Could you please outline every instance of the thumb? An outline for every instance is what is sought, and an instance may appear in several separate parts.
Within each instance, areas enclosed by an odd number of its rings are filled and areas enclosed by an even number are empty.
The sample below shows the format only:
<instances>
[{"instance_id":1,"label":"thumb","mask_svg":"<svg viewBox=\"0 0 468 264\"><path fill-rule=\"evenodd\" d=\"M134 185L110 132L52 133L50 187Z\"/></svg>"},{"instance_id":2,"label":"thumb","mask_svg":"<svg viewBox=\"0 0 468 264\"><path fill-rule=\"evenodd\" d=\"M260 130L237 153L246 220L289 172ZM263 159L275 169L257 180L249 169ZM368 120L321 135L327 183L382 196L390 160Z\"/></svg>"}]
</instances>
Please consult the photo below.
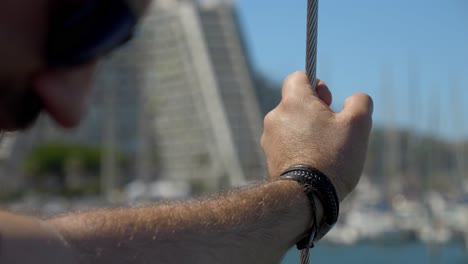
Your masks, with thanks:
<instances>
[{"instance_id":1,"label":"thumb","mask_svg":"<svg viewBox=\"0 0 468 264\"><path fill-rule=\"evenodd\" d=\"M345 116L345 117L354 119L365 120L371 121L373 112L373 102L372 98L368 95L363 93L357 93L346 99L343 109L339 115Z\"/></svg>"}]
</instances>

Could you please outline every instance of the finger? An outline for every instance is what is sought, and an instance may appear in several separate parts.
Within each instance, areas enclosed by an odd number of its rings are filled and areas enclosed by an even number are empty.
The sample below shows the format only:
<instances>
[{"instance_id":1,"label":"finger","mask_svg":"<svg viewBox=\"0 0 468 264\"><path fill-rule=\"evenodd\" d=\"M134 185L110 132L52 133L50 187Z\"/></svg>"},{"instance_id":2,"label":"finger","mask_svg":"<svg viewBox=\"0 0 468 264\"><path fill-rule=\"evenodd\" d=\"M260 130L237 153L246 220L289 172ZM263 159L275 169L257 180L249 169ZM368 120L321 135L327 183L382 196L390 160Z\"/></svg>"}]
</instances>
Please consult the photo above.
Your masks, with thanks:
<instances>
[{"instance_id":1,"label":"finger","mask_svg":"<svg viewBox=\"0 0 468 264\"><path fill-rule=\"evenodd\" d=\"M344 115L351 118L357 118L367 120L371 120L373 112L373 102L372 98L368 95L363 93L358 93L346 99L343 109L340 115Z\"/></svg>"},{"instance_id":2,"label":"finger","mask_svg":"<svg viewBox=\"0 0 468 264\"><path fill-rule=\"evenodd\" d=\"M318 96L326 105L331 106L332 102L332 94L330 91L328 87L323 81L319 80L318 79L317 89L316 87L316 92Z\"/></svg>"},{"instance_id":3,"label":"finger","mask_svg":"<svg viewBox=\"0 0 468 264\"><path fill-rule=\"evenodd\" d=\"M315 91L312 87L308 77L307 77L306 73L302 72L295 72L287 77L284 82L282 93L282 100L295 100L297 99L302 100L309 97L317 97L317 93Z\"/></svg>"}]
</instances>

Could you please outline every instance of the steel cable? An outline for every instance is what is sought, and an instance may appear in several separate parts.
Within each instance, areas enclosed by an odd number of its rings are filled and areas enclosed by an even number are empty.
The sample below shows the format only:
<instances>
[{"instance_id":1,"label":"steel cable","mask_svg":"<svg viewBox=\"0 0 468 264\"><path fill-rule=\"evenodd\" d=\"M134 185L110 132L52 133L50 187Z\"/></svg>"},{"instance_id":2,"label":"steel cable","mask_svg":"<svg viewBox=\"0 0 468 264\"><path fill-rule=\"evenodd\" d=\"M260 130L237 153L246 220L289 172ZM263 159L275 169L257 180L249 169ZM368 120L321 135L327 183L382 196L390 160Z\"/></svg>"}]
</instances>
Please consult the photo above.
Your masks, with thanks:
<instances>
[{"instance_id":1,"label":"steel cable","mask_svg":"<svg viewBox=\"0 0 468 264\"><path fill-rule=\"evenodd\" d=\"M318 24L318 0L308 0L307 9L307 37L306 60L306 68L307 74L311 82L313 88L316 89L317 80L316 76L317 60L317 46Z\"/></svg>"},{"instance_id":2,"label":"steel cable","mask_svg":"<svg viewBox=\"0 0 468 264\"><path fill-rule=\"evenodd\" d=\"M318 29L318 0L308 0L307 7L307 33L306 56L306 71L308 76L311 83L312 89L316 89L317 83L317 51ZM302 264L306 264L310 263L310 247L312 244L313 238L311 238L309 246L301 251L300 262ZM315 222L314 225L318 225ZM312 235L315 237L315 234Z\"/></svg>"}]
</instances>

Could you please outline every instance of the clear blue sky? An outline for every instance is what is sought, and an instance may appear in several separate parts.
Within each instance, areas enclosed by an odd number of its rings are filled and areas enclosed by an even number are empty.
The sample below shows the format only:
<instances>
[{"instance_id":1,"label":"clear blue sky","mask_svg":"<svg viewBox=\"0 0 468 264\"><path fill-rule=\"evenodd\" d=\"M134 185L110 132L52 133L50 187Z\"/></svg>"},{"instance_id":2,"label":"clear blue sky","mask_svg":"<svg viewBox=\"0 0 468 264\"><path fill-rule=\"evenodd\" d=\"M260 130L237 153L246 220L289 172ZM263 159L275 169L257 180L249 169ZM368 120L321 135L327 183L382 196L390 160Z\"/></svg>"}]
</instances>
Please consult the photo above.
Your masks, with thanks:
<instances>
[{"instance_id":1,"label":"clear blue sky","mask_svg":"<svg viewBox=\"0 0 468 264\"><path fill-rule=\"evenodd\" d=\"M468 4L467 0L396 0L390 1L368 0L321 0L319 15L319 77L327 81L334 94L334 109L339 109L344 99L352 93L360 91L368 93L373 97L376 105L375 119L377 124L388 122L407 127L416 127L420 130L430 130L449 137L461 135L454 130L468 131L468 103ZM277 80L282 80L291 72L304 69L305 39L306 0L236 0L249 47L256 69ZM419 76L419 88L408 87L408 70L411 62ZM455 124L452 119L456 99L460 101L460 110L457 115L464 119L465 127ZM419 112L413 117L409 116L410 100L410 92L418 91L418 98L411 98ZM390 81L386 82L387 92L382 92L383 76ZM459 92L454 96L454 90L458 88Z\"/></svg>"}]
</instances>

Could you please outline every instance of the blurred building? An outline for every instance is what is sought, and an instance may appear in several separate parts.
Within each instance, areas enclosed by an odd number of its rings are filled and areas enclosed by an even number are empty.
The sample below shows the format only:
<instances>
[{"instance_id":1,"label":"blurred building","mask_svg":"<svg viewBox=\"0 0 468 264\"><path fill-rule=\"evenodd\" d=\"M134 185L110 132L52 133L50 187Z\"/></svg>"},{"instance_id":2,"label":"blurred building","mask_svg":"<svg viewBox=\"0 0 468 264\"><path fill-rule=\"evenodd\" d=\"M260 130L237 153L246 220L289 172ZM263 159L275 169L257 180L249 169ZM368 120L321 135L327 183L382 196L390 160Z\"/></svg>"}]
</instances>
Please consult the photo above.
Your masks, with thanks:
<instances>
[{"instance_id":1,"label":"blurred building","mask_svg":"<svg viewBox=\"0 0 468 264\"><path fill-rule=\"evenodd\" d=\"M102 178L107 190L134 178L146 180L163 179L191 181L212 190L221 186L238 185L264 177L266 173L265 164L259 143L262 121L249 64L233 4L217 1L195 1L167 0L155 2L138 32L135 40L106 60L100 67L88 116L78 129L71 131L64 131L58 128L47 118L42 118L33 129L12 139L10 155L4 158L3 167L10 172L4 174L21 174L21 161L29 150L35 145L51 141L61 141L102 146L106 149L116 149L124 151L132 161L131 171L121 172L117 167L116 160L111 151L104 155L102 162Z\"/></svg>"},{"instance_id":2,"label":"blurred building","mask_svg":"<svg viewBox=\"0 0 468 264\"><path fill-rule=\"evenodd\" d=\"M155 2L140 32L144 37L139 40L141 59L147 67L148 71L145 88L148 110L154 116L150 123L156 135L160 173L163 177L191 179L203 178L212 180L215 185L230 184L237 185L263 177L266 173L259 144L262 120L242 37L233 4L220 1L195 1L167 0Z\"/></svg>"}]
</instances>

